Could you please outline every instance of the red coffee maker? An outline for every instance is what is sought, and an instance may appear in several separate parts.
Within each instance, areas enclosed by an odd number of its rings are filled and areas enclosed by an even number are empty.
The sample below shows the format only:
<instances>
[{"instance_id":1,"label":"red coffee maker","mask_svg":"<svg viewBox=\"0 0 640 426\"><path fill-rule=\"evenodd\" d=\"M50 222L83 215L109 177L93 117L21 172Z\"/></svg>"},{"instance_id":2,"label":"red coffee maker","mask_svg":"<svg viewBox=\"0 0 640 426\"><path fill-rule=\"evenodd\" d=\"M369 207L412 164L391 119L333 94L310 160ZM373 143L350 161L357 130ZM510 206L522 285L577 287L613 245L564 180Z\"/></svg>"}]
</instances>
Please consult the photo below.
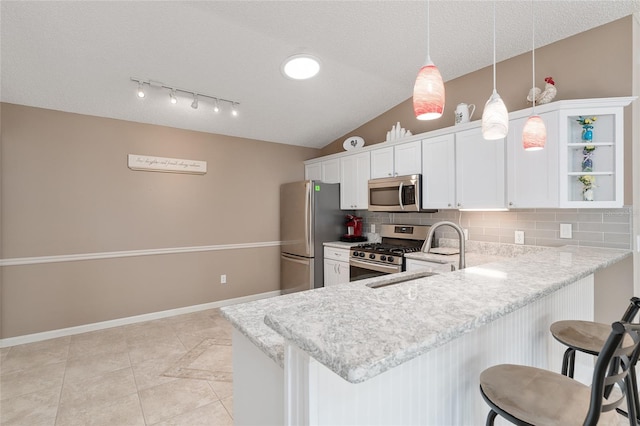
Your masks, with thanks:
<instances>
[{"instance_id":1,"label":"red coffee maker","mask_svg":"<svg viewBox=\"0 0 640 426\"><path fill-rule=\"evenodd\" d=\"M346 215L346 221L345 225L347 229L347 233L341 237L341 241L353 242L357 242L366 241L366 237L362 236L362 222L363 218L352 215Z\"/></svg>"}]
</instances>

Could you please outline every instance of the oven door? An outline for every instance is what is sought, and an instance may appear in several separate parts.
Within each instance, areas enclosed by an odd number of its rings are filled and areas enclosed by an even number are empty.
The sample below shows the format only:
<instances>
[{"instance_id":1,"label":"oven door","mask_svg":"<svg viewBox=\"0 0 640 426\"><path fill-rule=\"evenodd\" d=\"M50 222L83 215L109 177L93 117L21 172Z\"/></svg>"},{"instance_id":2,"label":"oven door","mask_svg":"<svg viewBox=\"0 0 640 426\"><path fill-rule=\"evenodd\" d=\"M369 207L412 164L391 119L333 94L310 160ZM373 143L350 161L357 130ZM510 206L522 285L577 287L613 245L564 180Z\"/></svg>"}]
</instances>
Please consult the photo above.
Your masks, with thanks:
<instances>
[{"instance_id":1,"label":"oven door","mask_svg":"<svg viewBox=\"0 0 640 426\"><path fill-rule=\"evenodd\" d=\"M401 265L391 265L375 263L364 260L351 258L349 262L350 266L350 281L355 281L372 278L394 273L402 272L402 268Z\"/></svg>"}]
</instances>

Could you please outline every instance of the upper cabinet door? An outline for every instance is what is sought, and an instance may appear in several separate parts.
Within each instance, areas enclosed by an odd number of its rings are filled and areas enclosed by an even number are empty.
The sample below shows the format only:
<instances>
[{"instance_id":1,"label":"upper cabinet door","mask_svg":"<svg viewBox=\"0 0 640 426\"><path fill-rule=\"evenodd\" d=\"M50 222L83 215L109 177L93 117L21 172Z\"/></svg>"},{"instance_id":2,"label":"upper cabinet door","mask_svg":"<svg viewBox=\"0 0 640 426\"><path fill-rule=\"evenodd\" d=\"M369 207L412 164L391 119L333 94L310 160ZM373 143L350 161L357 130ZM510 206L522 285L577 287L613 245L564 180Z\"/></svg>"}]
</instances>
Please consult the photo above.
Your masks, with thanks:
<instances>
[{"instance_id":1,"label":"upper cabinet door","mask_svg":"<svg viewBox=\"0 0 640 426\"><path fill-rule=\"evenodd\" d=\"M323 161L321 164L322 170L322 181L326 183L340 183L340 158L335 158L335 159Z\"/></svg>"},{"instance_id":2,"label":"upper cabinet door","mask_svg":"<svg viewBox=\"0 0 640 426\"><path fill-rule=\"evenodd\" d=\"M322 165L321 167L322 162L315 162L317 163L306 164L305 167L305 180L322 180Z\"/></svg>"},{"instance_id":3,"label":"upper cabinet door","mask_svg":"<svg viewBox=\"0 0 640 426\"><path fill-rule=\"evenodd\" d=\"M368 151L360 154L349 155L340 159L341 177L340 197L341 201L341 209L348 210L360 209L364 210L368 208L368 181L370 177L370 156Z\"/></svg>"},{"instance_id":4,"label":"upper cabinet door","mask_svg":"<svg viewBox=\"0 0 640 426\"><path fill-rule=\"evenodd\" d=\"M548 208L559 207L559 148L558 115L557 111L540 114L545 124L547 132L547 139L544 149L536 151L525 151L522 144L522 131L528 117L518 119L510 121L507 148L507 204L508 208L536 208L543 207Z\"/></svg>"},{"instance_id":5,"label":"upper cabinet door","mask_svg":"<svg viewBox=\"0 0 640 426\"><path fill-rule=\"evenodd\" d=\"M407 143L394 146L394 157L395 175L398 176L418 174L422 173L421 152L421 148L422 146L421 141L416 141Z\"/></svg>"},{"instance_id":6,"label":"upper cabinet door","mask_svg":"<svg viewBox=\"0 0 640 426\"><path fill-rule=\"evenodd\" d=\"M455 141L454 133L442 136L426 139L422 143L422 207L426 209L451 209L455 208Z\"/></svg>"},{"instance_id":7,"label":"upper cabinet door","mask_svg":"<svg viewBox=\"0 0 640 426\"><path fill-rule=\"evenodd\" d=\"M371 179L391 177L394 175L394 147L386 147L382 148L371 150Z\"/></svg>"},{"instance_id":8,"label":"upper cabinet door","mask_svg":"<svg viewBox=\"0 0 640 426\"><path fill-rule=\"evenodd\" d=\"M455 136L456 158L456 207L463 209L501 209L505 207L505 139L487 141L482 136L480 127L465 131L457 132Z\"/></svg>"}]
</instances>

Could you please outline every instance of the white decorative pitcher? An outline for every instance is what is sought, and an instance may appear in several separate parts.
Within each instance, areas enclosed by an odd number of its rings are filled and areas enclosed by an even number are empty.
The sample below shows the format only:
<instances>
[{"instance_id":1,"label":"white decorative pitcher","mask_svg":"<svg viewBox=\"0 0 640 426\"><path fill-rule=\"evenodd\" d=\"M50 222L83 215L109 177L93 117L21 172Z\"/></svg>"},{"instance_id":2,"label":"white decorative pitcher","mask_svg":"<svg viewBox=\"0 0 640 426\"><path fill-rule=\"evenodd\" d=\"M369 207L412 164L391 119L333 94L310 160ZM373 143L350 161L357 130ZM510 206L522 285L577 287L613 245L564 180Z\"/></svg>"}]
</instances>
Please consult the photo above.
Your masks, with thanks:
<instances>
[{"instance_id":1,"label":"white decorative pitcher","mask_svg":"<svg viewBox=\"0 0 640 426\"><path fill-rule=\"evenodd\" d=\"M469 122L475 110L475 104L469 104L461 103L457 105L455 112L455 125Z\"/></svg>"}]
</instances>

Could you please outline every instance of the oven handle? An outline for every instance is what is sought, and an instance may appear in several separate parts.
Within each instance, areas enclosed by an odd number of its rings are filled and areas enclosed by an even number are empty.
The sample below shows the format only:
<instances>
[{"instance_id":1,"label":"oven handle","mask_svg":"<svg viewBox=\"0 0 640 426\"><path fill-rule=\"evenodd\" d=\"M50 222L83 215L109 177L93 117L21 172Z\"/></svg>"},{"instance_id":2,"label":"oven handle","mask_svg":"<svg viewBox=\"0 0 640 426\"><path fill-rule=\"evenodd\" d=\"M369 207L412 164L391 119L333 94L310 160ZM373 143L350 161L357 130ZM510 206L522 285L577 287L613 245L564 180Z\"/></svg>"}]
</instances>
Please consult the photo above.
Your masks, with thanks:
<instances>
[{"instance_id":1,"label":"oven handle","mask_svg":"<svg viewBox=\"0 0 640 426\"><path fill-rule=\"evenodd\" d=\"M388 274L394 273L401 272L401 266L397 265L389 265L379 264L357 259L352 258L349 262L350 266L353 266L371 270L384 273L390 273Z\"/></svg>"},{"instance_id":2,"label":"oven handle","mask_svg":"<svg viewBox=\"0 0 640 426\"><path fill-rule=\"evenodd\" d=\"M404 206L402 200L402 196L403 182L400 182L398 193L399 203L401 209L404 210Z\"/></svg>"}]
</instances>

